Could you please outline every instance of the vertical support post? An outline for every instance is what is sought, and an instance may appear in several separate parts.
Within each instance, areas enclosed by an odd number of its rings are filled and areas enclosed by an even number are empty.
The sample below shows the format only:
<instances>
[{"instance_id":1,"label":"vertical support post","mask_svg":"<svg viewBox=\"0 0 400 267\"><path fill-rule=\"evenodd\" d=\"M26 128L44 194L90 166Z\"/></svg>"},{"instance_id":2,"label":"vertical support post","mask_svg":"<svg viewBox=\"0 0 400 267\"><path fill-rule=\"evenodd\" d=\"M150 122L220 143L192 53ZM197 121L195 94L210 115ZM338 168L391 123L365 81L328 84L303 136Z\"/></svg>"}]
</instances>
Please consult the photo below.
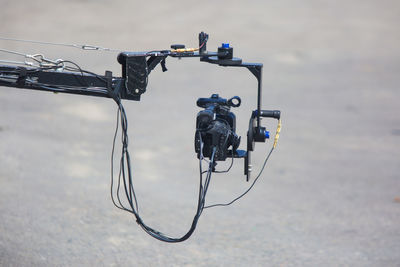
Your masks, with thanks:
<instances>
[{"instance_id":1,"label":"vertical support post","mask_svg":"<svg viewBox=\"0 0 400 267\"><path fill-rule=\"evenodd\" d=\"M259 66L258 67L258 76L256 76L258 81L258 89L257 106L257 128L261 127L261 121L260 116L261 112L262 100L262 69L263 65Z\"/></svg>"},{"instance_id":2,"label":"vertical support post","mask_svg":"<svg viewBox=\"0 0 400 267\"><path fill-rule=\"evenodd\" d=\"M262 100L262 72L263 64L257 63L245 63L241 65L248 67L247 68L256 78L258 83L257 94L257 111L256 116L257 120L256 127L257 128L261 127L261 121L260 116L261 112Z\"/></svg>"},{"instance_id":3,"label":"vertical support post","mask_svg":"<svg viewBox=\"0 0 400 267\"><path fill-rule=\"evenodd\" d=\"M261 116L260 118L262 103L262 72L263 64L257 63L246 63L242 65L247 67L250 72L256 77L258 83L257 92L257 110L252 113L249 124L249 129L247 135L247 153L244 162L244 172L246 176L246 180L249 181L250 179L252 169L251 168L251 153L254 149L254 145L255 135L260 132L259 130L261 126ZM254 125L254 121L256 118L256 125Z\"/></svg>"}]
</instances>

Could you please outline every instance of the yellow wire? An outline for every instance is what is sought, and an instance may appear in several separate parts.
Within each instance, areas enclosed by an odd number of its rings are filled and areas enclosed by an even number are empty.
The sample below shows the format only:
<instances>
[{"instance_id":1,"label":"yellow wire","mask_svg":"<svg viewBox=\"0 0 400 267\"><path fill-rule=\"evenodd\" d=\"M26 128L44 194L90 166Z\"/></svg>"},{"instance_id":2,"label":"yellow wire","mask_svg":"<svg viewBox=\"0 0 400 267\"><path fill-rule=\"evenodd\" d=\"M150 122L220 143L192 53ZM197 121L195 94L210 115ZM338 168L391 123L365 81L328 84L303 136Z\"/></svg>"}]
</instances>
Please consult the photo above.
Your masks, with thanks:
<instances>
[{"instance_id":1,"label":"yellow wire","mask_svg":"<svg viewBox=\"0 0 400 267\"><path fill-rule=\"evenodd\" d=\"M179 49L172 49L171 52L180 53L190 52L194 52L199 50L199 48L183 48Z\"/></svg>"},{"instance_id":2,"label":"yellow wire","mask_svg":"<svg viewBox=\"0 0 400 267\"><path fill-rule=\"evenodd\" d=\"M281 130L281 124L282 126L281 121L281 120L280 118L278 124L277 128L274 142L273 147L274 148L276 148L279 137L279 134Z\"/></svg>"}]
</instances>

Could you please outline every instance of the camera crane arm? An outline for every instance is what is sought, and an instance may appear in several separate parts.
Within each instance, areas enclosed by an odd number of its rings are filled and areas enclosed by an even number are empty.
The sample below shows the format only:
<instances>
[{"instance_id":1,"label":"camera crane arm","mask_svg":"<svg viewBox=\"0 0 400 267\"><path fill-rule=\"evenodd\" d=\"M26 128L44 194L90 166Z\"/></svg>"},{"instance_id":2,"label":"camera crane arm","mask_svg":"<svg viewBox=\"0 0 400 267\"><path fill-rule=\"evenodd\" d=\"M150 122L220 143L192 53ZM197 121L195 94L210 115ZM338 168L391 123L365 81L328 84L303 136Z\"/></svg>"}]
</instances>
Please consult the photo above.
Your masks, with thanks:
<instances>
[{"instance_id":1,"label":"camera crane arm","mask_svg":"<svg viewBox=\"0 0 400 267\"><path fill-rule=\"evenodd\" d=\"M145 52L121 52L117 59L122 67L122 77L114 77L110 71L106 71L104 75L99 75L82 69L72 61L61 60L49 60L40 55L25 55L21 53L0 49L0 52L7 52L24 56L35 62L21 62L30 67L0 65L0 86L4 86L54 92L112 98L118 104L118 121L121 125L122 141L122 151L120 165L120 170L116 201L113 194L113 168L114 148L118 127L114 136L111 165L111 197L115 206L134 215L138 224L150 235L162 241L169 242L180 242L189 238L194 231L204 208L229 205L245 195L253 186L261 174L269 157L276 145L280 130L280 111L274 110L262 110L262 71L263 65L259 63L245 63L239 58L233 57L233 48L228 44L224 44L215 52L209 52L206 47L208 39L208 35L202 31L199 35L199 48L187 48L183 45L172 45L170 50L165 50ZM273 147L269 153L259 174L248 189L240 196L227 204L217 204L205 207L205 199L207 191L217 160L225 160L226 153L221 156L218 150L219 146L212 143L210 151L204 148L205 144L202 137L201 129L196 129L196 136L199 149L198 153L200 174L199 198L196 213L189 231L180 238L169 237L146 225L139 215L138 205L132 179L130 158L128 149L127 120L126 114L121 99L140 101L141 95L146 92L148 76L159 63L163 71L167 71L166 62L167 57L179 58L198 57L201 61L225 67L243 67L248 69L256 78L258 82L257 93L257 109L252 112L249 123L249 129L247 135L247 151L236 150L241 138L235 140L235 145L232 145L232 157L245 159L244 172L249 182L251 167L251 152L254 151L255 142L265 142L270 135L261 124L261 117L274 118L279 120L275 141ZM227 101L216 94L212 96L211 102L218 105L236 107L240 105L240 97L234 97ZM231 133L235 131L228 122L219 120L216 113L215 125L221 130ZM208 152L210 157L208 171L202 171L203 150ZM89 46L66 45L83 49L98 50L110 50L101 47ZM120 191L125 190L128 206L124 206L119 196ZM234 117L233 112L230 117L233 126ZM205 181L202 180L203 173L207 173ZM22 63L9 61L8 63ZM211 114L215 110L210 109ZM239 101L234 104L233 100ZM205 98L206 102L211 100ZM225 108L228 113L229 108Z\"/></svg>"},{"instance_id":2,"label":"camera crane arm","mask_svg":"<svg viewBox=\"0 0 400 267\"><path fill-rule=\"evenodd\" d=\"M261 126L261 117L280 119L280 111L262 110L262 75L263 63L244 63L241 58L233 57L233 48L227 43L223 43L215 53L207 51L208 34L201 32L199 36L199 48L187 48L183 45L171 45L171 50L164 50L145 52L121 52L117 59L122 66L122 77L114 77L110 71L106 71L104 75L99 75L82 69L73 62L60 60L56 61L46 60L42 55L35 55L30 57L40 63L40 67L21 67L0 65L0 85L4 86L46 91L57 93L65 93L103 97L140 101L141 95L146 92L149 73L160 63L163 71L167 71L166 62L166 57L181 58L198 57L201 61L225 67L239 67L246 68L257 78L257 108L251 114L247 136L247 151L238 151L234 157L245 158L244 174L249 182L251 169L251 152L254 151L255 142L265 142L268 137L268 133L265 128ZM67 63L72 63L73 67L67 67ZM80 48L87 49L86 45Z\"/></svg>"}]
</instances>

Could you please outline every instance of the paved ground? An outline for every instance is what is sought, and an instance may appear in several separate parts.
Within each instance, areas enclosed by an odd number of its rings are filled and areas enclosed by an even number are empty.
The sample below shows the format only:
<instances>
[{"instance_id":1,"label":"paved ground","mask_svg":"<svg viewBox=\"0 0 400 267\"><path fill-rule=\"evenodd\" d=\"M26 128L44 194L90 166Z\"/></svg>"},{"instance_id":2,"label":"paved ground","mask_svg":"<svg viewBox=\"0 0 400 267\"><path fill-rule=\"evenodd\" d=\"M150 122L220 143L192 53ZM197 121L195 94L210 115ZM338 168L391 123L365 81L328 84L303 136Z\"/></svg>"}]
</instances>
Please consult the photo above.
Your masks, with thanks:
<instances>
[{"instance_id":1,"label":"paved ground","mask_svg":"<svg viewBox=\"0 0 400 267\"><path fill-rule=\"evenodd\" d=\"M246 60L264 63L264 108L282 109L283 127L280 143L260 181L251 193L234 206L205 211L192 238L182 244L165 244L150 238L136 224L131 216L114 208L109 197L110 151L117 109L111 100L0 88L0 266L7 266L292 266L400 266L400 104L399 76L400 70L400 6L398 1L228 1L57 1L2 1L0 12L0 36L57 42L84 43L134 51L166 48L172 43L197 44L197 33L203 30L210 34L209 48L213 49L222 42L229 41L235 48L236 55ZM141 102L126 102L136 187L143 216L150 225L172 235L181 235L189 228L195 208L197 189L197 163L193 149L194 119L199 109L195 107L196 99L217 92L226 97L241 95L244 104L237 111L239 135L245 135L249 113L255 106L255 79L245 70L220 68L193 60L172 60L168 62L169 72L154 71L151 75L148 89ZM102 73L107 69L120 73L115 53L84 52L74 49L0 41L0 47L77 61L83 68ZM229 175L216 175L212 182L208 202L213 203L232 199L248 186L242 174L242 162L237 162ZM258 144L255 165L259 167L268 147ZM272 131L274 122L264 121ZM19 59L1 53L1 58Z\"/></svg>"}]
</instances>

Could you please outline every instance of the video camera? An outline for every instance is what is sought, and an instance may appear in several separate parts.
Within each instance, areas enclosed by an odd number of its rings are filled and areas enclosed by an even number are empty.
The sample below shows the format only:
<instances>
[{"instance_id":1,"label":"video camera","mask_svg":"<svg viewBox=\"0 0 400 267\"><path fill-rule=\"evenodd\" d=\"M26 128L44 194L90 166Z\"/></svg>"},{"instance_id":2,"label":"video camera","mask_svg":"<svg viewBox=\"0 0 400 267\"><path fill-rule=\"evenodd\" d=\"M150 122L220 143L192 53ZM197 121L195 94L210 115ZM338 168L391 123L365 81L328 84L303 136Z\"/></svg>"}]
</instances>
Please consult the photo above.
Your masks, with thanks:
<instances>
[{"instance_id":1,"label":"video camera","mask_svg":"<svg viewBox=\"0 0 400 267\"><path fill-rule=\"evenodd\" d=\"M218 94L214 94L209 98L199 98L197 101L197 106L204 108L197 115L196 122L195 145L195 150L197 153L197 157L200 158L201 154L205 157L211 158L212 152L212 148L216 146L216 150L214 158L215 161L225 161L229 153L230 154L233 156L240 144L240 137L237 136L236 131L236 118L234 113L230 112L230 107L239 107L241 103L241 99L236 95L228 100L220 97ZM231 147L230 153L228 150Z\"/></svg>"}]
</instances>

